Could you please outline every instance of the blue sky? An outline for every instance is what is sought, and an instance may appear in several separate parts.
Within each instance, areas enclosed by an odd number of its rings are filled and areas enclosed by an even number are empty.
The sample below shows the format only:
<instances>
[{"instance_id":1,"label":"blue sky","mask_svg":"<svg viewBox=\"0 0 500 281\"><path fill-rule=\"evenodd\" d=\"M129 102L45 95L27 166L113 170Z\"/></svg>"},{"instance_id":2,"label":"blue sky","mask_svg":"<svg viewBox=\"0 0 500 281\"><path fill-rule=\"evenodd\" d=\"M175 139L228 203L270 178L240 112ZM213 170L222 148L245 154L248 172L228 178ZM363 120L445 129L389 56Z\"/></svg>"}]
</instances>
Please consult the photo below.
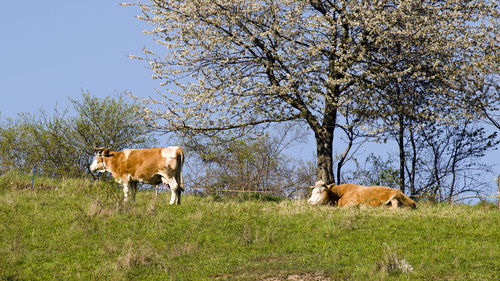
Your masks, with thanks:
<instances>
[{"instance_id":1,"label":"blue sky","mask_svg":"<svg viewBox=\"0 0 500 281\"><path fill-rule=\"evenodd\" d=\"M154 88L158 86L158 81L153 81L150 77L151 73L144 63L130 59L126 55L133 54L140 55L143 45L153 45L150 37L146 37L142 32L146 25L134 17L139 13L138 7L123 7L119 5L120 1L99 0L75 1L60 0L40 1L29 0L25 1L6 1L0 10L0 32L1 36L0 53L0 94L2 98L0 109L2 117L15 117L18 112L36 112L41 108L52 110L57 104L59 108L66 108L68 97L80 97L82 90L97 96L104 96L127 90L141 96L153 95Z\"/></svg>"},{"instance_id":2,"label":"blue sky","mask_svg":"<svg viewBox=\"0 0 500 281\"><path fill-rule=\"evenodd\" d=\"M26 0L24 1L4 1L0 10L0 113L3 118L14 117L21 112L38 112L40 108L49 111L57 106L60 110L68 106L68 97L77 98L81 96L82 91L89 91L92 95L103 96L129 91L140 97L155 96L154 89L159 87L159 81L150 79L151 73L143 62L132 60L126 56L130 54L141 55L143 46L154 47L152 39L141 32L148 27L134 17L141 11L136 7L123 7L118 4L124 1L104 0L71 1L57 0L42 1ZM500 174L500 150L489 152L484 159L485 163L495 165L494 174ZM299 149L301 154L311 155L315 145L311 140L309 144ZM373 152L372 147L367 147L366 151ZM377 150L381 146L372 146Z\"/></svg>"}]
</instances>

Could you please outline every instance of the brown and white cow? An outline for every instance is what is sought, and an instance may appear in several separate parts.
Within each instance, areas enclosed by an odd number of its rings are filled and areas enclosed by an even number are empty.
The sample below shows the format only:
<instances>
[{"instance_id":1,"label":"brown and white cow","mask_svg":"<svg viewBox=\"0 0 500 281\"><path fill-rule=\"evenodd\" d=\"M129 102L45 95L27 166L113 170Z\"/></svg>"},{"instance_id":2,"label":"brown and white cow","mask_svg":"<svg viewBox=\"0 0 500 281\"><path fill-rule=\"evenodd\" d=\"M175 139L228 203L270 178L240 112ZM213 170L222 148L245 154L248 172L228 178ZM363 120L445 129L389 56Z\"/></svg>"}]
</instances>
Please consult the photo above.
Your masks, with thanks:
<instances>
[{"instance_id":1,"label":"brown and white cow","mask_svg":"<svg viewBox=\"0 0 500 281\"><path fill-rule=\"evenodd\" d=\"M381 186L364 186L352 184L345 184L337 185L333 184L329 185L325 185L321 180L311 187L313 190L311 196L308 201L309 204L314 205L328 204L339 207L363 205L374 206L388 206L391 208L403 207L416 208L416 203L404 194L398 189Z\"/></svg>"},{"instance_id":2,"label":"brown and white cow","mask_svg":"<svg viewBox=\"0 0 500 281\"><path fill-rule=\"evenodd\" d=\"M135 200L135 193L139 182L153 185L166 184L170 187L172 192L170 204L180 204L180 197L183 190L182 168L184 160L182 147L174 147L167 147L143 149L128 149L121 151L111 151L107 148L96 148L96 154L93 162L90 167L91 172L97 171L102 172L107 171L111 173L115 181L123 185L124 201L128 201L128 192L131 187L132 200Z\"/></svg>"}]
</instances>

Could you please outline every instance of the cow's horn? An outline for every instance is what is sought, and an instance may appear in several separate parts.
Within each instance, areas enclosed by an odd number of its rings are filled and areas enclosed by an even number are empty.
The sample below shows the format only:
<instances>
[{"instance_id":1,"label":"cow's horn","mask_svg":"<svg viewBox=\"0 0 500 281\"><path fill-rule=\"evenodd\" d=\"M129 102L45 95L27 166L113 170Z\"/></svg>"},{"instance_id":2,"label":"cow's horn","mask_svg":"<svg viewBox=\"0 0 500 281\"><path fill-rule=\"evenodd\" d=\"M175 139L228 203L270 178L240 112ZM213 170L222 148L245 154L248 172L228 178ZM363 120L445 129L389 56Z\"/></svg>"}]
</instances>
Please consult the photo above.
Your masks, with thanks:
<instances>
[{"instance_id":1,"label":"cow's horn","mask_svg":"<svg viewBox=\"0 0 500 281\"><path fill-rule=\"evenodd\" d=\"M321 186L325 186L326 185L324 181L323 180L319 180L318 182L317 180L314 186L316 187Z\"/></svg>"},{"instance_id":2,"label":"cow's horn","mask_svg":"<svg viewBox=\"0 0 500 281\"><path fill-rule=\"evenodd\" d=\"M309 189L313 189L320 186L324 186L325 185L324 181L320 180L321 181L317 181L313 186L308 186Z\"/></svg>"}]
</instances>

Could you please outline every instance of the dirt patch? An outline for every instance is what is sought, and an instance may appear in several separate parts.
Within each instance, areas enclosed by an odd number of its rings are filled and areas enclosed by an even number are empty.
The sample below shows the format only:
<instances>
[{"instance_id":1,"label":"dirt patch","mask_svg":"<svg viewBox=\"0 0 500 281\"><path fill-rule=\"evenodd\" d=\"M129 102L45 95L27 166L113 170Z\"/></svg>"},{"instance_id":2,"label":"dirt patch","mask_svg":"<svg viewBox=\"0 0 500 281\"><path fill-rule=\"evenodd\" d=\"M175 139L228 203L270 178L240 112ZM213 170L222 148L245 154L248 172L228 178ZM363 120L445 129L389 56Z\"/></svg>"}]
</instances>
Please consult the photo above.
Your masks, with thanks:
<instances>
[{"instance_id":1,"label":"dirt patch","mask_svg":"<svg viewBox=\"0 0 500 281\"><path fill-rule=\"evenodd\" d=\"M268 277L261 280L268 281L279 281L283 280L298 281L327 281L331 280L331 278L324 276L326 275L322 272L318 272L314 273L293 274L292 274L285 277Z\"/></svg>"}]
</instances>

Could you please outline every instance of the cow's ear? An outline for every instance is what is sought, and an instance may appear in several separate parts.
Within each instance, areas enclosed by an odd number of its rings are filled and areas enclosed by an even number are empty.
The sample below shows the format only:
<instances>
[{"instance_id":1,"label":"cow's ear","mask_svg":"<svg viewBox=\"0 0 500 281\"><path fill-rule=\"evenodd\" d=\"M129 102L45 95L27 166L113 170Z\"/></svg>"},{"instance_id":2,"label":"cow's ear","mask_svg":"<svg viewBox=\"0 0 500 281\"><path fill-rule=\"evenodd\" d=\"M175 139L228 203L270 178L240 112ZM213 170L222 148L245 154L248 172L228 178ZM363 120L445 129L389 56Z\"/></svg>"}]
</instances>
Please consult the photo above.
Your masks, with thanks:
<instances>
[{"instance_id":1,"label":"cow's ear","mask_svg":"<svg viewBox=\"0 0 500 281\"><path fill-rule=\"evenodd\" d=\"M103 148L102 155L106 157L107 157L111 156L110 151L110 149L109 148L105 148L104 150Z\"/></svg>"}]
</instances>

